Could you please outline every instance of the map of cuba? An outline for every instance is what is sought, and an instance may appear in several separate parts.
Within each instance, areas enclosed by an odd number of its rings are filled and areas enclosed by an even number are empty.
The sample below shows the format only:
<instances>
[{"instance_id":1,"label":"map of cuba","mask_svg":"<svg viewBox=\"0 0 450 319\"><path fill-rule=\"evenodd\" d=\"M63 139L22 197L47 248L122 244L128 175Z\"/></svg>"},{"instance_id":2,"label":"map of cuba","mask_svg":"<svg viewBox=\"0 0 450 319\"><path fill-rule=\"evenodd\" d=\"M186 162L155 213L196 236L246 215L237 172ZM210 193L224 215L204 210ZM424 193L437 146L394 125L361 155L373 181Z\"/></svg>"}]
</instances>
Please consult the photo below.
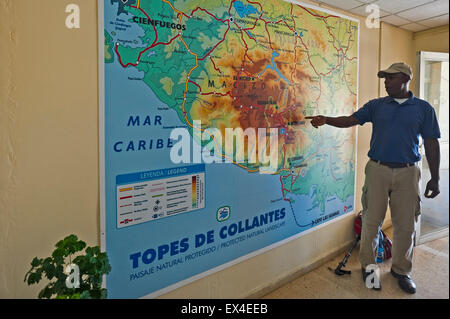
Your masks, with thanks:
<instances>
[{"instance_id":1,"label":"map of cuba","mask_svg":"<svg viewBox=\"0 0 450 319\"><path fill-rule=\"evenodd\" d=\"M158 99L170 108L193 135L194 121L201 121L201 132L211 127L218 130L225 136L225 128L258 128L277 129L277 165L273 175L278 176L283 201L294 206L299 194L313 198L310 210L317 208L323 213L328 201L348 202L354 194L356 130L352 129L340 130L328 126L316 131L304 117L323 113L329 116L349 115L357 109L358 22L304 6L300 3L276 0L109 0L117 6L116 32L105 30L105 63L119 63L123 69L135 69L143 74L142 80ZM243 146L246 162L231 162L242 169L242 174L256 174L261 163L248 161L252 146ZM136 27L141 31L135 38L124 36L127 30ZM205 145L211 140L205 140L198 143ZM220 147L222 158L225 151ZM139 146L134 144L133 151Z\"/></svg>"}]
</instances>

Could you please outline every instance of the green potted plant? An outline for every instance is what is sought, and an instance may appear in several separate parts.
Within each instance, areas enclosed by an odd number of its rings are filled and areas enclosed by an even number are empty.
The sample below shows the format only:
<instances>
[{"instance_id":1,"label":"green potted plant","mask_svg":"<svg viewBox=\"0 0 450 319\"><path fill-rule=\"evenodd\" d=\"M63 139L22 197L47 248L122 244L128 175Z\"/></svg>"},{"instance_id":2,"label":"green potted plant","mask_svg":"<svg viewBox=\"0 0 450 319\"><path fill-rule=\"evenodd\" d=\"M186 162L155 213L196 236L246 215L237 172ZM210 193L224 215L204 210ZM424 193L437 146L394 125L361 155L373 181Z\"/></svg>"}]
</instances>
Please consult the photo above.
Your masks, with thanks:
<instances>
[{"instance_id":1,"label":"green potted plant","mask_svg":"<svg viewBox=\"0 0 450 319\"><path fill-rule=\"evenodd\" d=\"M31 261L31 269L26 273L24 281L29 285L35 284L39 283L44 276L50 281L39 293L38 298L77 299L103 299L107 297L107 291L102 286L103 275L107 274L112 270L106 253L101 252L98 246L90 247L86 247L86 243L78 239L78 236L72 234L57 242L56 247L50 257L40 259L36 257ZM68 270L74 270L74 273L67 273ZM78 276L78 278L72 278Z\"/></svg>"}]
</instances>

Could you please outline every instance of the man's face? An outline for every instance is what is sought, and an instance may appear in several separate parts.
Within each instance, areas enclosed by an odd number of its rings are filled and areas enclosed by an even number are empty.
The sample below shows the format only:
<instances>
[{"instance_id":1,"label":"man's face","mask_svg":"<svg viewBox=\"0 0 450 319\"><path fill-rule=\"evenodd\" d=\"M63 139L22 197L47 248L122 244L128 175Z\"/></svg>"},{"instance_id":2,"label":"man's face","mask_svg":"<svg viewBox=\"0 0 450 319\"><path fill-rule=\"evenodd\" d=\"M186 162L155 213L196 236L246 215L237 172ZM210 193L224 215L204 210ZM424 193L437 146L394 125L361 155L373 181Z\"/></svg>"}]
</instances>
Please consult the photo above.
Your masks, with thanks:
<instances>
[{"instance_id":1,"label":"man's face","mask_svg":"<svg viewBox=\"0 0 450 319\"><path fill-rule=\"evenodd\" d=\"M384 78L385 80L385 88L389 96L394 97L401 95L404 91L405 89L408 90L407 84L409 80L409 76L406 75L402 73L394 73L390 74L386 74Z\"/></svg>"}]
</instances>

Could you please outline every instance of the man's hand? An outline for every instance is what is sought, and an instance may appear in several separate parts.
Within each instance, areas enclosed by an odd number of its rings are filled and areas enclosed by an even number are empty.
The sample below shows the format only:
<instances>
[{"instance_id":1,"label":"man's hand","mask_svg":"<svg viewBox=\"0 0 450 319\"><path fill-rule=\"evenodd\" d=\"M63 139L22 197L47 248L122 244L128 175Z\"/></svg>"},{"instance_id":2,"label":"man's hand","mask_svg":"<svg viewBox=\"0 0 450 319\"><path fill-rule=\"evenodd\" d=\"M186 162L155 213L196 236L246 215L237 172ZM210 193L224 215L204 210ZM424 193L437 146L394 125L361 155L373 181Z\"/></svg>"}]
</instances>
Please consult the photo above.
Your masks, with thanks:
<instances>
[{"instance_id":1,"label":"man's hand","mask_svg":"<svg viewBox=\"0 0 450 319\"><path fill-rule=\"evenodd\" d=\"M440 146L438 140L435 138L425 138L424 141L425 152L428 164L430 171L431 177L430 181L427 183L426 188L424 195L427 198L434 198L440 193L439 188L439 177L440 155ZM428 193L431 191L431 194Z\"/></svg>"},{"instance_id":2,"label":"man's hand","mask_svg":"<svg viewBox=\"0 0 450 319\"><path fill-rule=\"evenodd\" d=\"M319 116L308 116L304 118L307 119L311 119L311 123L313 127L318 128L318 127L323 125L326 124L326 117L321 115L317 115Z\"/></svg>"},{"instance_id":3,"label":"man's hand","mask_svg":"<svg viewBox=\"0 0 450 319\"><path fill-rule=\"evenodd\" d=\"M424 195L427 198L433 198L437 196L440 192L439 187L439 182L433 179L430 179L426 186L425 192ZM428 193L431 192L431 194Z\"/></svg>"}]
</instances>

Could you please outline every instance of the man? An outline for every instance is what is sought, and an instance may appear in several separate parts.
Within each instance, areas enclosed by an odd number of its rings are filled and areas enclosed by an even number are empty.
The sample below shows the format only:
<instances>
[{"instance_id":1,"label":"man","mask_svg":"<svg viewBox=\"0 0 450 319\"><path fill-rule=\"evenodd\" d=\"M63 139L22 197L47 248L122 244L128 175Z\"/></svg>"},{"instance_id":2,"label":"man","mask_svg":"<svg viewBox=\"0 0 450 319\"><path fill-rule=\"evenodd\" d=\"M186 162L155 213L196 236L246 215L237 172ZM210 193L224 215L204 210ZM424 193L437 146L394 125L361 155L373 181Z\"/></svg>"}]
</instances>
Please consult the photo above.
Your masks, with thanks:
<instances>
[{"instance_id":1,"label":"man","mask_svg":"<svg viewBox=\"0 0 450 319\"><path fill-rule=\"evenodd\" d=\"M366 267L375 264L378 242L378 232L384 220L388 202L389 203L394 230L391 273L398 281L400 288L409 293L416 293L416 286L410 275L412 268L412 262L416 220L420 212L420 204L419 183L421 175L420 169L416 164L421 158L419 152L419 134L424 141L425 153L432 177L426 186L425 197L433 198L439 194L439 175L440 153L439 145L440 131L433 107L425 101L415 97L409 89L409 84L412 77L412 70L409 65L402 63L394 63L387 69L378 72L378 78L385 78L385 86L388 96L371 100L350 116L328 117L322 115L307 117L315 129L325 124L337 127L345 128L370 122L373 124L372 133L368 155L370 159L365 168L365 182L361 199L363 207L360 258L364 283L367 277ZM379 290L381 286L372 288Z\"/></svg>"}]
</instances>

